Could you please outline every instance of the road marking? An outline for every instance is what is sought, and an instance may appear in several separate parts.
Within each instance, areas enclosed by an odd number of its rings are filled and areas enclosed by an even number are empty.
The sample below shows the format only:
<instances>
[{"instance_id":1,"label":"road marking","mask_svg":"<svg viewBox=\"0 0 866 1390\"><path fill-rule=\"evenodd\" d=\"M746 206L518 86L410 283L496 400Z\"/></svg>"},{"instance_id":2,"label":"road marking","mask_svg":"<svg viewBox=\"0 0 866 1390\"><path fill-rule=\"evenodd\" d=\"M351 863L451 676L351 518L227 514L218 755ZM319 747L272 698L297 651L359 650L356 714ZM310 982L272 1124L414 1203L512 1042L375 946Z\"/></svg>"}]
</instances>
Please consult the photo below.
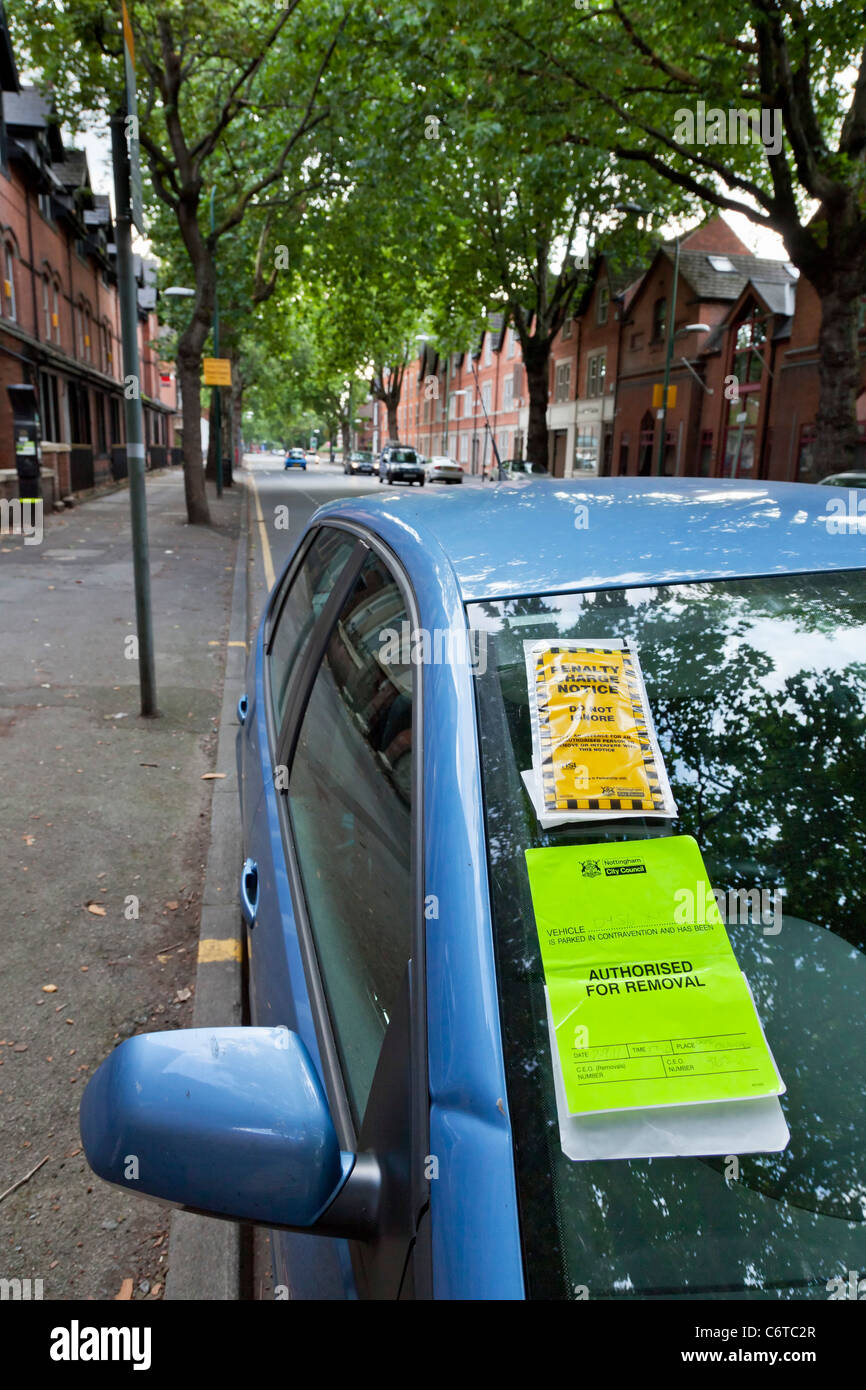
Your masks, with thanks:
<instances>
[{"instance_id":1,"label":"road marking","mask_svg":"<svg viewBox=\"0 0 866 1390\"><path fill-rule=\"evenodd\" d=\"M262 542L263 560L267 586L269 591L273 588L275 581L275 576L266 524L264 519L257 486L254 477L250 478L257 515L257 520L261 529L260 533Z\"/></svg>"},{"instance_id":2,"label":"road marking","mask_svg":"<svg viewBox=\"0 0 866 1390\"><path fill-rule=\"evenodd\" d=\"M242 945L240 940L207 938L199 941L198 958L199 963L209 963L242 960Z\"/></svg>"}]
</instances>

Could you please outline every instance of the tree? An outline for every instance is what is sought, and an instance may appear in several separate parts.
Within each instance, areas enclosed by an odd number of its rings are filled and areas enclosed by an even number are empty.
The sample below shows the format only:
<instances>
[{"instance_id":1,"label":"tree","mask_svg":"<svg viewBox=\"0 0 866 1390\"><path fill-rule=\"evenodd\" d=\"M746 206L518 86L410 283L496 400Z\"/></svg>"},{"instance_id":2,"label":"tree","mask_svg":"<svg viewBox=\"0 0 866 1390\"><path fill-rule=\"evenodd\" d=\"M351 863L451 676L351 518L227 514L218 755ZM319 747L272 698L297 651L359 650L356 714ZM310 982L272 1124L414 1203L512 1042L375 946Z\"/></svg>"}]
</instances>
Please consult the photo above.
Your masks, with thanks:
<instances>
[{"instance_id":1,"label":"tree","mask_svg":"<svg viewBox=\"0 0 866 1390\"><path fill-rule=\"evenodd\" d=\"M601 0L590 9L577 9L567 25L561 23L561 7L544 0L512 7L501 22L502 34L523 47L529 82L541 76L555 100L569 89L579 101L579 117L571 131L587 132L623 166L642 166L692 198L719 209L739 212L782 237L792 262L814 286L823 306L819 338L820 403L817 417L816 462L820 474L854 467L858 433L855 402L861 385L857 341L858 303L866 291L866 40L860 6L804 4L799 0L727 0L697 9L689 0L666 0L664 5L631 8L620 0Z\"/></svg>"},{"instance_id":2,"label":"tree","mask_svg":"<svg viewBox=\"0 0 866 1390\"><path fill-rule=\"evenodd\" d=\"M202 472L199 424L201 360L213 319L217 247L241 226L248 211L269 195L289 204L321 183L321 154L311 137L329 114L326 74L347 19L339 2L319 4L314 16L305 15L289 28L301 0L291 0L274 18L274 9L262 0L154 0L136 5L133 15L140 94L140 141L148 160L152 192L174 216L196 291L191 317L177 340L177 366L182 395L184 475L189 522L210 522ZM38 66L74 101L65 114L116 106L121 94L120 62L104 62L120 54L119 5L107 14L101 0L82 0L61 12L45 0L30 0L12 11L20 25L26 19L25 46ZM220 191L213 228L209 219L207 186Z\"/></svg>"},{"instance_id":3,"label":"tree","mask_svg":"<svg viewBox=\"0 0 866 1390\"><path fill-rule=\"evenodd\" d=\"M572 94L543 79L523 37L513 35L499 11L450 0L434 5L418 0L402 27L403 69L416 96L416 122L434 123L436 159L426 158L432 206L449 211L452 230L452 254L442 262L450 299L473 304L477 325L486 320L486 310L502 309L519 337L526 373L529 413L526 452L530 460L547 467L549 457L547 415L551 348L587 281L592 251L617 219L611 213L617 200L652 197L671 208L682 201L652 173L633 173L612 163L604 147L585 133L575 134ZM629 227L620 236L623 254L632 258L638 229ZM416 150L426 143L416 138Z\"/></svg>"}]
</instances>

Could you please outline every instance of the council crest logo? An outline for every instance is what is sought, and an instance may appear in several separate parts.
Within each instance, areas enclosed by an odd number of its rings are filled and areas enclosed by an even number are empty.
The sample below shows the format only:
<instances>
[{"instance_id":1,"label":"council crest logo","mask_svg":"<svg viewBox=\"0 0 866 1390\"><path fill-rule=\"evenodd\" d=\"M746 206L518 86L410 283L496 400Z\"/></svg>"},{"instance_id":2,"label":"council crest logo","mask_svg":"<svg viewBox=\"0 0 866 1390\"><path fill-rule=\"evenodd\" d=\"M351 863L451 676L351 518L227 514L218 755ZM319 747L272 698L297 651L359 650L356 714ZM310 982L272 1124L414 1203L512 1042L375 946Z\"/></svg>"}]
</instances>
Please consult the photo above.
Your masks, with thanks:
<instances>
[{"instance_id":1,"label":"council crest logo","mask_svg":"<svg viewBox=\"0 0 866 1390\"><path fill-rule=\"evenodd\" d=\"M598 861L586 860L581 864L581 872L583 876L593 878L601 874L601 869Z\"/></svg>"}]
</instances>

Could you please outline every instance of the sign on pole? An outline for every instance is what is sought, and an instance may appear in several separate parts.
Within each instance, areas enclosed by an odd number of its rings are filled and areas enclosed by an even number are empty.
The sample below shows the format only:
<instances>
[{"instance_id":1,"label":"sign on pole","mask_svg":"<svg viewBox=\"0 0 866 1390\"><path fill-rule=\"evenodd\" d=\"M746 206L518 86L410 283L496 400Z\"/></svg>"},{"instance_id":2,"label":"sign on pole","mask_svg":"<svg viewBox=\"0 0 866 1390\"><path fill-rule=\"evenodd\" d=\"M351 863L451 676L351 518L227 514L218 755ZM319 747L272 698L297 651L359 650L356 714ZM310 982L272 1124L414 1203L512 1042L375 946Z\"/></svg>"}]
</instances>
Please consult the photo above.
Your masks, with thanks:
<instances>
[{"instance_id":1,"label":"sign on pole","mask_svg":"<svg viewBox=\"0 0 866 1390\"><path fill-rule=\"evenodd\" d=\"M663 384L654 384L653 391L652 404L654 408L662 408L665 404L665 389ZM667 407L671 409L675 408L677 399L677 385L669 385L667 389Z\"/></svg>"},{"instance_id":2,"label":"sign on pole","mask_svg":"<svg viewBox=\"0 0 866 1390\"><path fill-rule=\"evenodd\" d=\"M125 0L122 0L122 19L124 46L124 59L126 94L126 134L129 156L132 220L137 229L144 235L144 221L137 104L137 97L133 33Z\"/></svg>"},{"instance_id":3,"label":"sign on pole","mask_svg":"<svg viewBox=\"0 0 866 1390\"><path fill-rule=\"evenodd\" d=\"M203 358L204 385L223 386L231 386L232 382L231 375L231 360L219 358Z\"/></svg>"}]
</instances>

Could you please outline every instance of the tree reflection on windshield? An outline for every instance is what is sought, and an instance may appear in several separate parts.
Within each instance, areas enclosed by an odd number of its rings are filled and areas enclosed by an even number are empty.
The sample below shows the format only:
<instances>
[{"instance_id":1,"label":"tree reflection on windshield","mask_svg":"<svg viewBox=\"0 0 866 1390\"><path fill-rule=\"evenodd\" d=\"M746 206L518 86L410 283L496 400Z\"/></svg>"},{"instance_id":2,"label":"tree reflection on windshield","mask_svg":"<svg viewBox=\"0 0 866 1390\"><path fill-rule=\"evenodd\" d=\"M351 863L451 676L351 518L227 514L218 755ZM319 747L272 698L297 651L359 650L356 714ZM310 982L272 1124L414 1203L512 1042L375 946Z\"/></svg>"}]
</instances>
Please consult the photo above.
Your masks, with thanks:
<instances>
[{"instance_id":1,"label":"tree reflection on windshield","mask_svg":"<svg viewBox=\"0 0 866 1390\"><path fill-rule=\"evenodd\" d=\"M828 1278L866 1266L866 1158L862 1059L866 1042L866 927L861 884L866 843L866 577L860 572L607 591L471 605L470 626L488 631L488 668L477 682L490 867L511 1112L514 1124L528 1280L534 1296L560 1297L585 1284L591 1297L655 1295L825 1297ZM764 891L783 906L773 924L754 915L727 927L788 1091L782 1100L792 1139L783 1153L577 1164L564 1158L559 1143L545 1016L542 973L524 859L526 847L648 836L691 833L699 843L714 889ZM519 775L533 760L522 642L542 638L629 638L639 654L656 729L679 812L676 822L631 820L540 830Z\"/></svg>"}]
</instances>

